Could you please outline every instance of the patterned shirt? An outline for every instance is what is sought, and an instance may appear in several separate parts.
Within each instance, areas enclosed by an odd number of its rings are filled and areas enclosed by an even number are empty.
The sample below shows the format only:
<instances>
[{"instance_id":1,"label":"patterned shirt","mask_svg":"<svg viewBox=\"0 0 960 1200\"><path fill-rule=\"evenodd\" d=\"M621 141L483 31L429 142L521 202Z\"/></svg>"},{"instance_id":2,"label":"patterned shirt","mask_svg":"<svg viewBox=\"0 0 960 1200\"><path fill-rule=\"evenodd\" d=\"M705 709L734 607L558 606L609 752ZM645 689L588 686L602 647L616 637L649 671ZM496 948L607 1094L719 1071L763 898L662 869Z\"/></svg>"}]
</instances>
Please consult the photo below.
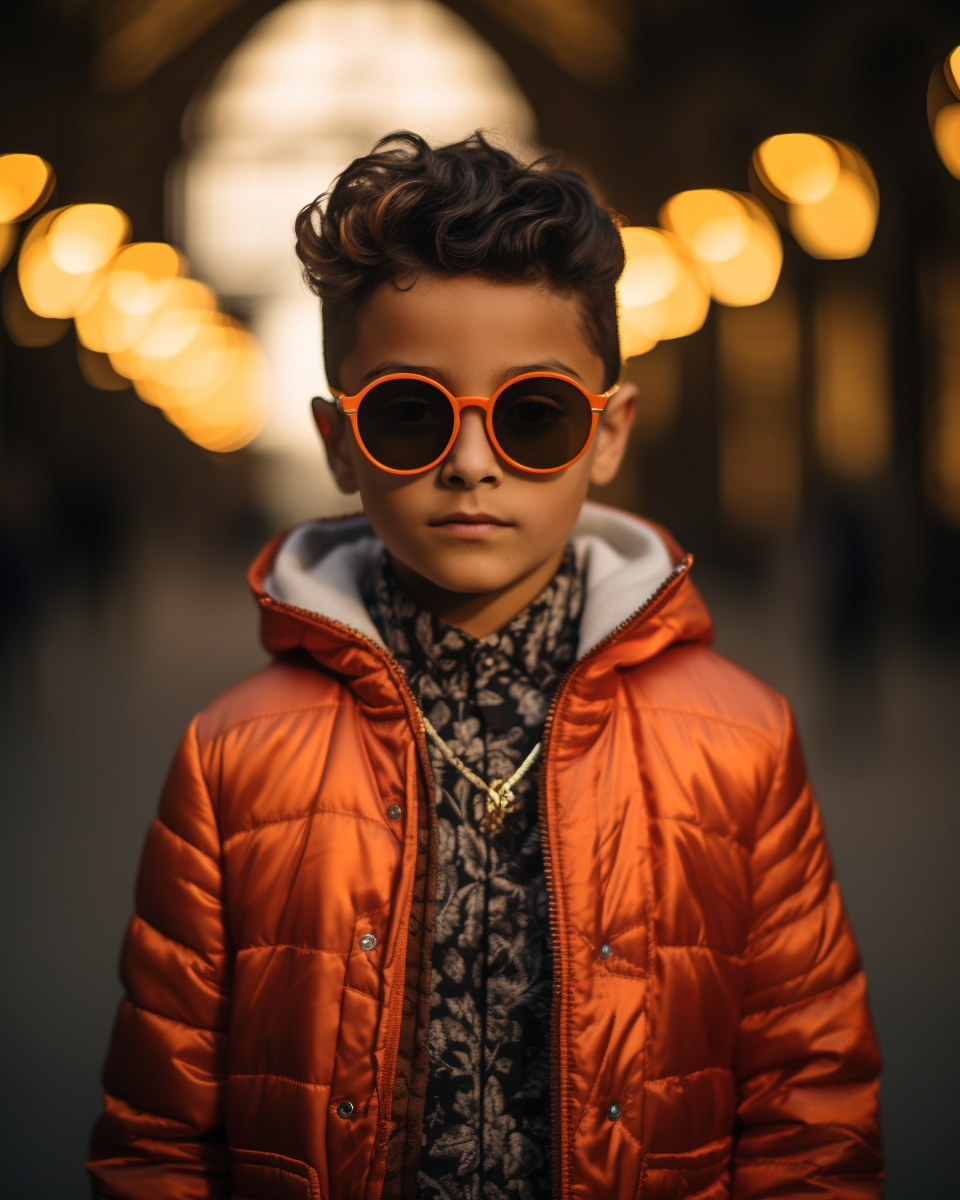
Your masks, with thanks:
<instances>
[{"instance_id":1,"label":"patterned shirt","mask_svg":"<svg viewBox=\"0 0 960 1200\"><path fill-rule=\"evenodd\" d=\"M549 1033L551 990L548 900L538 822L537 762L513 788L516 799L496 834L482 832L485 798L428 742L436 787L439 850L428 1047L429 1068L418 1184L422 1200L540 1200L551 1195ZM557 574L538 597L499 631L477 639L440 621L405 594L386 556L365 600L386 644L400 664L425 715L455 755L486 781L509 778L542 736L550 701L565 671L575 660L583 593L583 577L569 546Z\"/></svg>"}]
</instances>

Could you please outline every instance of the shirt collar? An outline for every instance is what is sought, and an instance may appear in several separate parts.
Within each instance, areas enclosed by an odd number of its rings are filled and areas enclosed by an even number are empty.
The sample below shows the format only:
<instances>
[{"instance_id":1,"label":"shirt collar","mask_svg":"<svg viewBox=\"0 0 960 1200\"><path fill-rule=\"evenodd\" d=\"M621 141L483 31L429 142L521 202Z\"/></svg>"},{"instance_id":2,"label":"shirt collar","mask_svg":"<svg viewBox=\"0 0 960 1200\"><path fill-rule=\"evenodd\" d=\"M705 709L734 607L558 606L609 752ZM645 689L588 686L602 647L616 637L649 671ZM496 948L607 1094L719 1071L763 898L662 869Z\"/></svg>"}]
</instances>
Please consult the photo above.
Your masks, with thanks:
<instances>
[{"instance_id":1,"label":"shirt collar","mask_svg":"<svg viewBox=\"0 0 960 1200\"><path fill-rule=\"evenodd\" d=\"M556 574L531 603L499 630L478 638L443 622L418 604L403 588L385 551L381 557L379 567L367 586L363 600L386 645L410 679L424 672L436 678L464 668L473 671L493 655L519 674L534 678L553 660L559 648L575 647L584 597L584 575L572 547L568 545Z\"/></svg>"}]
</instances>

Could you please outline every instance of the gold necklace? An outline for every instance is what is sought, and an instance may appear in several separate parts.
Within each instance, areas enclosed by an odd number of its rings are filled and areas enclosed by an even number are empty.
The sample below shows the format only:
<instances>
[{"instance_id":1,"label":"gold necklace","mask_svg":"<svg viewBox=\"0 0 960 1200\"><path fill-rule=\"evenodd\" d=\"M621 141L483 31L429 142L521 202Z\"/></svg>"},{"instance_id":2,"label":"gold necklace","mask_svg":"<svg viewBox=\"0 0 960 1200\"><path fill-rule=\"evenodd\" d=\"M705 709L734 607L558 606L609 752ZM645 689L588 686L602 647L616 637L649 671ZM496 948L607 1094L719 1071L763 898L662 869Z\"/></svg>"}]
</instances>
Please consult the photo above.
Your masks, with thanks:
<instances>
[{"instance_id":1,"label":"gold necklace","mask_svg":"<svg viewBox=\"0 0 960 1200\"><path fill-rule=\"evenodd\" d=\"M486 812L481 825L485 832L492 833L500 829L506 812L516 799L512 788L527 772L541 752L542 743L538 742L520 766L507 781L496 779L489 785L468 767L450 749L427 719L421 713L421 719L424 730L441 752L446 760L453 766L486 797Z\"/></svg>"}]
</instances>

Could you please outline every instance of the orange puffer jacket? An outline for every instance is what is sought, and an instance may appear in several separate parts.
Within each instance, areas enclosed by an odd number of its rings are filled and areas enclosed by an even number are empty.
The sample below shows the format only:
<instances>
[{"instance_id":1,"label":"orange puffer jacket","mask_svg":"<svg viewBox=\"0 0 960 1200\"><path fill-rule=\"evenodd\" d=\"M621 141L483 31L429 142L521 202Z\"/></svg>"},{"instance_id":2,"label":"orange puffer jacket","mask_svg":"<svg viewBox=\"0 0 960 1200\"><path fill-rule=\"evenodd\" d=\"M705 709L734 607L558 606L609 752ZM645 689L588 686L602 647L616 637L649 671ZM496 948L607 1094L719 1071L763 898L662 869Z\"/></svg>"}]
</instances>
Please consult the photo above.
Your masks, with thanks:
<instances>
[{"instance_id":1,"label":"orange puffer jacket","mask_svg":"<svg viewBox=\"0 0 960 1200\"><path fill-rule=\"evenodd\" d=\"M589 563L580 657L559 688L548 719L540 783L540 817L551 904L554 987L552 1026L554 1196L595 1199L879 1197L878 1056L861 973L789 710L777 693L709 649L711 621L689 575L689 561L634 517L587 505L573 541ZM266 548L250 571L273 664L225 693L192 723L179 749L146 845L121 969L125 989L105 1072L106 1099L89 1162L96 1196L146 1200L234 1197L256 1200L343 1200L414 1195L421 1127L437 836L426 747L415 701L361 606L357 579L380 549L362 517L304 527Z\"/></svg>"}]
</instances>

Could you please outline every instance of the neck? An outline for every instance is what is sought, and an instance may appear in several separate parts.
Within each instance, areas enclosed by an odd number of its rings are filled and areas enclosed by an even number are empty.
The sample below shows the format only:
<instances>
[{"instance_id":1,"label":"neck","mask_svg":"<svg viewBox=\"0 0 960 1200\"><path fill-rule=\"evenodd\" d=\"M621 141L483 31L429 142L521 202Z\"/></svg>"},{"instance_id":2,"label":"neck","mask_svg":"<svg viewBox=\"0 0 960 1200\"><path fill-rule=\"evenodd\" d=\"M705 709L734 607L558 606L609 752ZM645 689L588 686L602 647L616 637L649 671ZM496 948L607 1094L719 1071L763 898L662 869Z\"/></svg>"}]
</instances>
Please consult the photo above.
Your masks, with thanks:
<instances>
[{"instance_id":1,"label":"neck","mask_svg":"<svg viewBox=\"0 0 960 1200\"><path fill-rule=\"evenodd\" d=\"M409 594L422 606L444 623L453 626L474 637L482 637L501 628L531 603L547 585L556 573L563 558L565 547L561 547L553 556L527 574L496 591L480 593L467 593L452 591L438 586L399 561L391 555L391 561L395 574Z\"/></svg>"}]
</instances>

